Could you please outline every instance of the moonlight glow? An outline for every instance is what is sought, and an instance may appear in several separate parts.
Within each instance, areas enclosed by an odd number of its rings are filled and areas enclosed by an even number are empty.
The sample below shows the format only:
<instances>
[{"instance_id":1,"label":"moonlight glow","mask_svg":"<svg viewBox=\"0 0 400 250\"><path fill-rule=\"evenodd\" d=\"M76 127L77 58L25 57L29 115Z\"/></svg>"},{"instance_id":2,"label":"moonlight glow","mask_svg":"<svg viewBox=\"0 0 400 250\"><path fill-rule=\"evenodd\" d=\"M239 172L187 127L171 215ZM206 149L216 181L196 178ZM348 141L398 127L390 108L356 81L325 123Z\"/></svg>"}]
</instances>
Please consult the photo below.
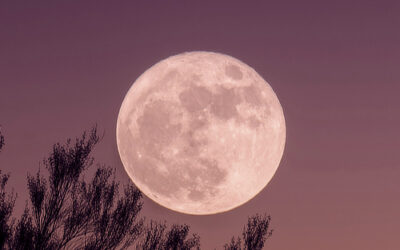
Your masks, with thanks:
<instances>
[{"instance_id":1,"label":"moonlight glow","mask_svg":"<svg viewBox=\"0 0 400 250\"><path fill-rule=\"evenodd\" d=\"M222 212L232 209L248 201L263 189L273 176L278 167L284 149L286 128L282 108L270 85L250 67L237 59L222 54L206 52L189 52L170 57L154 65L139 77L127 93L120 110L117 125L117 143L121 159L126 170L131 179L142 192L156 202L175 211L192 214L210 214Z\"/></svg>"}]
</instances>

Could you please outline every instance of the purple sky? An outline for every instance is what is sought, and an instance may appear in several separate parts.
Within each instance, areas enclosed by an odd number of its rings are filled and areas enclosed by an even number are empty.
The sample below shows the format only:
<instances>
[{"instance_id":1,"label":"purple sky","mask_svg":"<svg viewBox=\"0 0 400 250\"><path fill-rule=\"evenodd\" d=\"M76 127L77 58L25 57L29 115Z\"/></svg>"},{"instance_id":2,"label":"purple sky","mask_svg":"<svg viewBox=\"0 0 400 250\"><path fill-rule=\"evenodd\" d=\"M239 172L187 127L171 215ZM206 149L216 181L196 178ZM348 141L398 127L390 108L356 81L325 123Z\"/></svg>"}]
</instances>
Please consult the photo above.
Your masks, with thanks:
<instances>
[{"instance_id":1,"label":"purple sky","mask_svg":"<svg viewBox=\"0 0 400 250\"><path fill-rule=\"evenodd\" d=\"M274 233L266 249L343 250L391 250L400 249L399 229L400 225L400 81L400 1L206 1L78 1L61 4L56 1L1 1L0 6L0 122L7 143L0 157L1 171L11 172L10 184L18 194L17 211L23 211L26 198L26 173L36 173L40 161L50 152L52 144L77 136L96 123L107 134L95 152L97 161L117 168L117 177L126 184L129 180L120 162L115 141L115 129L118 112L125 94L136 78L154 63L169 56L186 51L201 50L220 52L237 58L251 66L270 83L278 96L284 109L287 126L287 141L283 159L277 173L265 190L245 205L226 213L209 216L196 216L184 215L162 208L146 198L142 215L191 225L191 230L201 235L203 249L219 248L233 236L239 234L249 215L266 212L271 214Z\"/></svg>"}]
</instances>

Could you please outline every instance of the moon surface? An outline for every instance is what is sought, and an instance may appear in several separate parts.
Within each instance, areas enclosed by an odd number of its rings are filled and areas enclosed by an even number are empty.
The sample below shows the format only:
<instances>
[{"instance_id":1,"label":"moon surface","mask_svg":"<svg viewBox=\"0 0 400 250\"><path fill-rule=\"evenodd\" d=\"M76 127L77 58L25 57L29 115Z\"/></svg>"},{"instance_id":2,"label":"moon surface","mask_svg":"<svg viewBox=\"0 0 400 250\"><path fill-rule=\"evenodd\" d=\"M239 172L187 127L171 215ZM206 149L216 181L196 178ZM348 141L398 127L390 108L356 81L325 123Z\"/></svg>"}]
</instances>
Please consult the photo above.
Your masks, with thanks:
<instances>
[{"instance_id":1,"label":"moon surface","mask_svg":"<svg viewBox=\"0 0 400 250\"><path fill-rule=\"evenodd\" d=\"M286 129L283 111L278 99L271 87L258 73L249 66L235 58L219 53L198 51L179 54L160 61L142 74L134 83L127 93L120 109L117 124L117 143L120 156L126 171L137 187L147 196L159 204L172 210L184 213L201 215L218 213L230 210L247 202L262 190L269 182L278 168L285 146Z\"/></svg>"}]
</instances>

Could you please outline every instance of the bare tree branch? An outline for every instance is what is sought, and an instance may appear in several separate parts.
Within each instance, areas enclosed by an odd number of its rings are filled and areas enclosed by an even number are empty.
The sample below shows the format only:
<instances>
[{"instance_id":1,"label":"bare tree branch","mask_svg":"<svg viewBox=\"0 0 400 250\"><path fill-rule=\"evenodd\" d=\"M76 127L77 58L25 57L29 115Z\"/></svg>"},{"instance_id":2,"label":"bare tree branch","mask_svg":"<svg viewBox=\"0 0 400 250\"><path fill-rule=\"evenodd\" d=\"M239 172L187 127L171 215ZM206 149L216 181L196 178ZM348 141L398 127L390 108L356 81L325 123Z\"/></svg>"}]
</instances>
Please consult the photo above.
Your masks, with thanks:
<instances>
[{"instance_id":1,"label":"bare tree branch","mask_svg":"<svg viewBox=\"0 0 400 250\"><path fill-rule=\"evenodd\" d=\"M93 161L91 154L92 150L100 140L95 127L89 133L85 133L73 143L69 139L65 145L55 144L50 155L43 163L48 173L48 178L43 177L40 169L35 176L28 175L28 188L30 196L30 204L16 226L13 238L10 242L10 248L51 249L122 249L132 244L142 232L143 220L137 218L142 206L142 195L140 191L131 185L125 186L123 195L119 195L119 186L114 177L115 173L111 168L99 167L91 181L86 182L81 174L92 165Z\"/></svg>"},{"instance_id":2,"label":"bare tree branch","mask_svg":"<svg viewBox=\"0 0 400 250\"><path fill-rule=\"evenodd\" d=\"M229 243L224 245L224 250L261 250L265 246L265 242L272 236L272 230L269 229L270 225L271 217L267 215L262 215L257 214L250 217L249 216L247 224L244 228L242 234L242 240L239 236L236 240L234 236Z\"/></svg>"},{"instance_id":3,"label":"bare tree branch","mask_svg":"<svg viewBox=\"0 0 400 250\"><path fill-rule=\"evenodd\" d=\"M145 229L144 233L143 233L139 244L137 244L136 249L151 250L181 250L200 249L200 237L196 234L189 235L190 226L186 225L181 225L173 224L167 232L167 227L165 222L163 223L152 221Z\"/></svg>"},{"instance_id":4,"label":"bare tree branch","mask_svg":"<svg viewBox=\"0 0 400 250\"><path fill-rule=\"evenodd\" d=\"M1 126L0 129L0 153L5 143L4 139L4 135L3 137L1 130Z\"/></svg>"}]
</instances>

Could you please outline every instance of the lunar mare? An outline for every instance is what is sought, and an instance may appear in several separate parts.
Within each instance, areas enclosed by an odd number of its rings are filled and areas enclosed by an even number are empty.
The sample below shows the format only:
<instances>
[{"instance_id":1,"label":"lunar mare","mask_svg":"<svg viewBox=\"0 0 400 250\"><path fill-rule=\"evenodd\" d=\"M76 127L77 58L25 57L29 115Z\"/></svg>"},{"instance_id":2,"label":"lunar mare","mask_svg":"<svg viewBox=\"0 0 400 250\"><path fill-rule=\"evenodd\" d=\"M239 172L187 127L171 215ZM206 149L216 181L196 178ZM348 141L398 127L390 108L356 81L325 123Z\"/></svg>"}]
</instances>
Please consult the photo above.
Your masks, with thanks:
<instances>
[{"instance_id":1,"label":"lunar mare","mask_svg":"<svg viewBox=\"0 0 400 250\"><path fill-rule=\"evenodd\" d=\"M120 109L117 124L117 145L122 162L128 174L137 187L147 196L163 206L179 212L191 214L212 214L227 211L241 205L251 199L267 185L277 169L284 150L286 131L283 111L278 99L270 85L249 66L234 58L223 54L208 52L189 52L173 56L159 62L143 73L135 82L127 93Z\"/></svg>"}]
</instances>

